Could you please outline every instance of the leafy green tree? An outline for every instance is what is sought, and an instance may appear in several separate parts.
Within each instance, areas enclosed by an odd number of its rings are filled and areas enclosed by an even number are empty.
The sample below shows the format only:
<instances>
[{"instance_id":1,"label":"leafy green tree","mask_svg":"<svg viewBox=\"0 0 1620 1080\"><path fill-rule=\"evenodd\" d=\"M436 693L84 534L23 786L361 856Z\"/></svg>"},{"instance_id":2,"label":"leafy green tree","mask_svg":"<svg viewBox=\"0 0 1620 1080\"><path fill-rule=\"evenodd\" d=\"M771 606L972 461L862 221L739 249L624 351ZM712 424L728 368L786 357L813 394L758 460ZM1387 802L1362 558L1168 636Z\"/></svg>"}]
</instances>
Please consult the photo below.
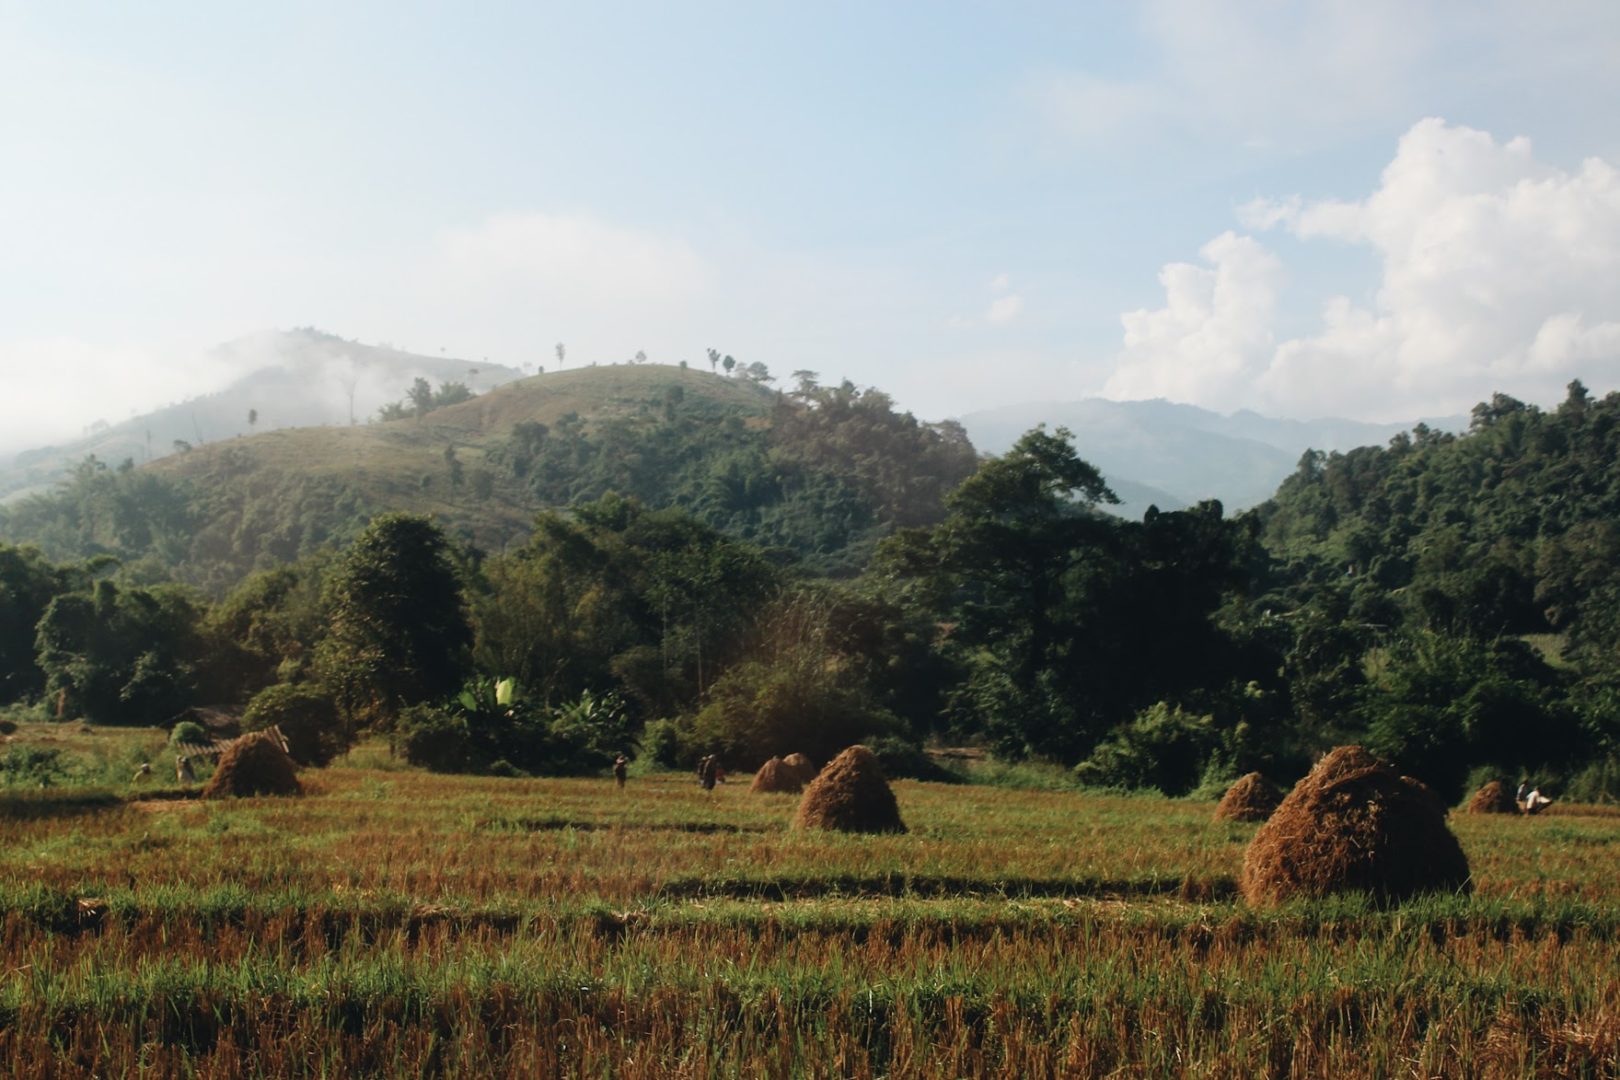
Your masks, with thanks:
<instances>
[{"instance_id":1,"label":"leafy green tree","mask_svg":"<svg viewBox=\"0 0 1620 1080\"><path fill-rule=\"evenodd\" d=\"M324 689L313 684L278 684L267 687L254 696L243 715L243 725L249 732L277 726L287 740L289 754L301 765L324 766L349 747L352 735L344 725L335 701Z\"/></svg>"},{"instance_id":2,"label":"leafy green tree","mask_svg":"<svg viewBox=\"0 0 1620 1080\"><path fill-rule=\"evenodd\" d=\"M730 539L677 510L649 511L635 500L611 496L577 506L572 517L552 512L538 516L530 542L504 558L490 560L482 570L485 586L475 600L479 667L515 676L546 707L590 693L622 692L641 715L669 714L699 695L736 651L745 628L776 586L778 575L754 547Z\"/></svg>"},{"instance_id":3,"label":"leafy green tree","mask_svg":"<svg viewBox=\"0 0 1620 1080\"><path fill-rule=\"evenodd\" d=\"M77 716L102 724L162 725L192 701L194 674L203 648L197 630L203 612L183 590L172 587L121 589L109 580L96 581L93 591L60 595L51 601L38 625L36 640L38 663L46 676L46 692L63 718Z\"/></svg>"},{"instance_id":4,"label":"leafy green tree","mask_svg":"<svg viewBox=\"0 0 1620 1080\"><path fill-rule=\"evenodd\" d=\"M1150 788L1172 797L1184 795L1196 787L1210 762L1221 746L1221 734L1212 715L1196 716L1178 706L1160 702L1137 714L1129 723L1122 725L1073 770L1078 781L1087 785L1136 789Z\"/></svg>"},{"instance_id":5,"label":"leafy green tree","mask_svg":"<svg viewBox=\"0 0 1620 1080\"><path fill-rule=\"evenodd\" d=\"M427 379L418 376L407 393L407 397L413 407L413 415L419 418L425 415L435 407L434 397L431 385Z\"/></svg>"},{"instance_id":6,"label":"leafy green tree","mask_svg":"<svg viewBox=\"0 0 1620 1080\"><path fill-rule=\"evenodd\" d=\"M37 549L0 544L0 706L33 697L43 691L46 675L36 662L35 645L37 627L47 608L55 597L82 587L82 570L51 564Z\"/></svg>"},{"instance_id":7,"label":"leafy green tree","mask_svg":"<svg viewBox=\"0 0 1620 1080\"><path fill-rule=\"evenodd\" d=\"M1389 645L1382 670L1368 694L1364 708L1371 746L1409 773L1425 781L1450 802L1462 797L1470 768L1490 763L1506 774L1544 765L1568 763L1579 751L1579 732L1555 690L1560 678L1520 641L1500 638L1492 642L1430 631L1418 631L1400 636Z\"/></svg>"},{"instance_id":8,"label":"leafy green tree","mask_svg":"<svg viewBox=\"0 0 1620 1080\"><path fill-rule=\"evenodd\" d=\"M317 650L317 669L348 718L360 722L388 726L406 705L447 697L458 689L470 671L471 628L450 546L442 531L427 518L398 513L378 516L340 558L327 583L324 601L329 630Z\"/></svg>"},{"instance_id":9,"label":"leafy green tree","mask_svg":"<svg viewBox=\"0 0 1620 1080\"><path fill-rule=\"evenodd\" d=\"M209 610L200 628L207 645L198 677L199 689L206 701L243 702L273 683L303 678L311 668L313 647L324 631L324 619L320 604L320 581L324 567L321 560L308 560L249 576L222 601Z\"/></svg>"}]
</instances>

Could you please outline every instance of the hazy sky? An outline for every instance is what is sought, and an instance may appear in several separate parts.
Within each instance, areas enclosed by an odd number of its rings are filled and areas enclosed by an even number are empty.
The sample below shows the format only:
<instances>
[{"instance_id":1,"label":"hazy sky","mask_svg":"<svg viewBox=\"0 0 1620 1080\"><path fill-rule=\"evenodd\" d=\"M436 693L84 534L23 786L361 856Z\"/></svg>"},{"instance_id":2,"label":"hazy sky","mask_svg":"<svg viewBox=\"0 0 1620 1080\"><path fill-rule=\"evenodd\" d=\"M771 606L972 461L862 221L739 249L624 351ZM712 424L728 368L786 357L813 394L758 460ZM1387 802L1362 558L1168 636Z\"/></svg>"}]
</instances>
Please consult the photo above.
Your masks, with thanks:
<instances>
[{"instance_id":1,"label":"hazy sky","mask_svg":"<svg viewBox=\"0 0 1620 1080\"><path fill-rule=\"evenodd\" d=\"M0 445L37 441L208 388L232 374L199 360L207 346L266 328L312 324L345 336L508 363L552 363L552 344L566 341L571 362L700 359L708 345L784 374L801 367L882 387L928 418L1029 399L1163 396L1226 410L1391 419L1458 411L1497 388L1549 403L1576 374L1600 392L1620 387L1620 8L1616 0L1053 3L422 4L0 3Z\"/></svg>"}]
</instances>

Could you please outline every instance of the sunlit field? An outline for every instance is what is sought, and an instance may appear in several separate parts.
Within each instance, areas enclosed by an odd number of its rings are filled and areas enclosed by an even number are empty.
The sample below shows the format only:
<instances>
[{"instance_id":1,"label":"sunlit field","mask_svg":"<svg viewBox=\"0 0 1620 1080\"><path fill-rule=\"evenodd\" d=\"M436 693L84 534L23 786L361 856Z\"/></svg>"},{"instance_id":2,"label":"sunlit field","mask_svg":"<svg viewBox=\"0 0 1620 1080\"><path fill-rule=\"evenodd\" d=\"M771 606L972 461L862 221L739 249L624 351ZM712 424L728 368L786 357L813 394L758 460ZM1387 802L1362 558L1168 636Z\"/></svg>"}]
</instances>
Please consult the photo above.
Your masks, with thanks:
<instances>
[{"instance_id":1,"label":"sunlit field","mask_svg":"<svg viewBox=\"0 0 1620 1080\"><path fill-rule=\"evenodd\" d=\"M668 1076L1609 1075L1619 1070L1620 815L1576 806L1536 819L1452 816L1478 890L1381 911L1355 899L1255 913L1235 894L1238 869L1253 826L1214 823L1209 803L903 782L895 786L909 834L868 838L790 832L796 797L751 795L737 782L706 794L682 775L635 776L622 792L611 781L450 778L394 768L375 750L305 775L306 797L201 804L167 782L7 791L0 868L4 977L0 985L0 1072L7 1076L506 1075Z\"/></svg>"}]
</instances>

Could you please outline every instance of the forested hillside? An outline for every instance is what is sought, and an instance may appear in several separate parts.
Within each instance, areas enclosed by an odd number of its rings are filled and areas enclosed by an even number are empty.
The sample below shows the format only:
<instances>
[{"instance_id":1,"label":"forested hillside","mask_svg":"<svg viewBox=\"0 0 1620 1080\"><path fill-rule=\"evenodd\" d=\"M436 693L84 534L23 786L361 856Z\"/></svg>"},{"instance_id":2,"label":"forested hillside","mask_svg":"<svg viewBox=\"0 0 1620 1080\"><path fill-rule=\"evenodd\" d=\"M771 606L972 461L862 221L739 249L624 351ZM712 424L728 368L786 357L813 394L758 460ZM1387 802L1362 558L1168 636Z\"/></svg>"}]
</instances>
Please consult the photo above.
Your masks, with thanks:
<instances>
[{"instance_id":1,"label":"forested hillside","mask_svg":"<svg viewBox=\"0 0 1620 1080\"><path fill-rule=\"evenodd\" d=\"M978 460L958 427L920 424L877 391L819 386L807 372L787 394L754 379L628 365L545 376L453 405L418 386L420 414L366 427L275 433L180 455L157 469L83 467L63 492L10 509L1 524L49 549L0 547L0 705L104 723L164 720L186 703L219 702L338 734L388 730L411 759L439 769L534 773L598 769L628 746L671 766L713 753L742 769L790 749L825 755L860 738L874 743L891 771L940 775L918 749L933 738L1062 765L1077 784L1214 792L1250 769L1291 779L1327 746L1362 741L1453 800L1481 776L1533 774L1546 790L1620 796L1620 472L1620 394L1595 402L1578 383L1553 413L1498 396L1475 411L1472 431L1455 437L1420 427L1382 447L1307 456L1271 502L1233 518L1214 500L1129 521L1104 512L1117 496L1064 429L1027 431L1004 455Z\"/></svg>"},{"instance_id":2,"label":"forested hillside","mask_svg":"<svg viewBox=\"0 0 1620 1080\"><path fill-rule=\"evenodd\" d=\"M1470 432L1459 437L1419 428L1393 438L1387 447L1366 447L1342 454L1307 453L1273 499L1257 510L1267 547L1295 567L1292 577L1308 589L1342 585L1356 610L1375 622L1419 621L1427 628L1484 635L1567 634L1577 650L1616 644L1611 625L1620 540L1620 394L1595 400L1576 381L1561 406L1549 413L1500 394L1474 409Z\"/></svg>"},{"instance_id":3,"label":"forested hillside","mask_svg":"<svg viewBox=\"0 0 1620 1080\"><path fill-rule=\"evenodd\" d=\"M683 368L622 365L538 375L456 403L440 405L423 381L390 412L402 418L355 426L290 429L193 447L145 468L87 458L55 492L0 507L0 538L37 545L56 560L113 556L142 581L174 578L220 594L249 573L308 556L356 536L370 516L390 509L430 514L459 542L490 552L522 541L536 512L619 493L653 507L682 507L703 522L826 572L852 573L863 564L876 540L894 527L938 520L944 494L975 468L975 454L958 426L921 424L878 391L820 387L807 377L790 393L778 393L754 375L730 378Z\"/></svg>"}]
</instances>

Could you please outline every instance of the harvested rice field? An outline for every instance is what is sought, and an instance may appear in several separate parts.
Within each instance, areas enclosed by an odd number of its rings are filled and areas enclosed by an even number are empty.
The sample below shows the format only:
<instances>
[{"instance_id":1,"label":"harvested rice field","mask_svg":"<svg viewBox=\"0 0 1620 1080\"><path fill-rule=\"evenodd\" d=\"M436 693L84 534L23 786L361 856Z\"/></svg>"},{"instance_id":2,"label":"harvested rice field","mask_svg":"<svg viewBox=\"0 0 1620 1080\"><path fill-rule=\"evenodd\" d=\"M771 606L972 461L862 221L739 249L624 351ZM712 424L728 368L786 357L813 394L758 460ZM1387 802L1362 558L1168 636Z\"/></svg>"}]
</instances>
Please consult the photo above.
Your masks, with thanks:
<instances>
[{"instance_id":1,"label":"harvested rice field","mask_svg":"<svg viewBox=\"0 0 1620 1080\"><path fill-rule=\"evenodd\" d=\"M1257 824L1214 821L1212 803L900 782L893 786L908 833L861 836L792 831L797 796L751 794L745 781L704 793L684 775L592 780L467 779L353 764L302 773L305 796L202 803L175 789L7 793L0 858L0 1076L598 1076L602 1077L1307 1076L1604 1076L1620 1071L1620 814L1566 805L1537 818L1452 813L1450 821L1472 866L1474 890L1381 909L1356 896L1253 911L1236 892L1244 852Z\"/></svg>"}]
</instances>

